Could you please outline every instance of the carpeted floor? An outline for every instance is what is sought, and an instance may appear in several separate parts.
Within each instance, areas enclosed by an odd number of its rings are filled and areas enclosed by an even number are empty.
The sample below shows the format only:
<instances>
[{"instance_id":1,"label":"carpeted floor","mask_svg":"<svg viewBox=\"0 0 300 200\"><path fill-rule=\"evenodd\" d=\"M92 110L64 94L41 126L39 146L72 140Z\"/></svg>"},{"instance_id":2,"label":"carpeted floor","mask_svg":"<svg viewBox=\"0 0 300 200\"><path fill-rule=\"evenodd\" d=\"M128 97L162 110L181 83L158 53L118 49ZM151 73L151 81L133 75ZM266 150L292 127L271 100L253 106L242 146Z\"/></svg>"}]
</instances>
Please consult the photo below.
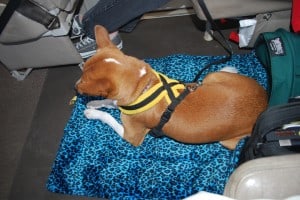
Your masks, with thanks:
<instances>
[{"instance_id":1,"label":"carpeted floor","mask_svg":"<svg viewBox=\"0 0 300 200\"><path fill-rule=\"evenodd\" d=\"M1 123L0 146L0 155L1 159L0 168L0 199L7 200L29 199L34 200L58 199L62 200L73 199L93 199L90 198L57 194L47 191L46 186L46 182L58 149L63 134L63 130L70 116L73 107L69 105L69 100L75 95L74 84L80 75L80 69L76 66L68 66L35 70L29 75L26 80L19 82L10 77L9 73L1 65L0 72L0 90L1 94L0 99L0 119ZM165 56L173 54L210 55L222 55L226 53L217 42L207 42L203 40L203 33L196 27L203 26L203 24L195 25L194 17L189 16L157 19L142 21L132 33L121 33L124 46L123 52L141 58L152 58ZM235 53L247 53L247 50L240 51L234 43L233 45ZM225 36L229 35L230 30L224 30Z\"/></svg>"}]
</instances>

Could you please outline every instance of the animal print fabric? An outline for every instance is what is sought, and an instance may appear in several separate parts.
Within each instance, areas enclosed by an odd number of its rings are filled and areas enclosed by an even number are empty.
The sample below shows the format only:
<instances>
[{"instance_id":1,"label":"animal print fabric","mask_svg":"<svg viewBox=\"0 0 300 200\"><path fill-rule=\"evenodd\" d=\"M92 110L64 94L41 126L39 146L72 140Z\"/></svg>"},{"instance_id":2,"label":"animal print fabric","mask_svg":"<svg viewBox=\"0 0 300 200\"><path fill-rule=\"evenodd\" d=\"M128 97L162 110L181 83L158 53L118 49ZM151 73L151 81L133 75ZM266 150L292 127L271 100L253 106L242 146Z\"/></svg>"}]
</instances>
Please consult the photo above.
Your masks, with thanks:
<instances>
[{"instance_id":1,"label":"animal print fabric","mask_svg":"<svg viewBox=\"0 0 300 200\"><path fill-rule=\"evenodd\" d=\"M58 193L115 199L181 199L200 191L222 194L227 180L236 167L241 149L245 141L241 140L236 150L232 151L226 149L218 143L195 145L189 145L176 142L168 138L157 138L147 135L143 144L139 147L134 147L121 138L108 126L99 121L86 119L83 114L87 102L100 98L83 96L79 95L70 118L65 128L63 137L47 183L47 187L49 191ZM171 55L166 57L145 59L154 69L176 79L188 82L192 81L196 73L205 65L222 57L216 56ZM262 86L267 87L266 73L253 52L243 55L233 55L232 59L224 64L212 67L203 73L202 79L208 72L217 71L227 65L236 67L240 73L256 79ZM120 121L118 109L104 109L111 114Z\"/></svg>"}]
</instances>

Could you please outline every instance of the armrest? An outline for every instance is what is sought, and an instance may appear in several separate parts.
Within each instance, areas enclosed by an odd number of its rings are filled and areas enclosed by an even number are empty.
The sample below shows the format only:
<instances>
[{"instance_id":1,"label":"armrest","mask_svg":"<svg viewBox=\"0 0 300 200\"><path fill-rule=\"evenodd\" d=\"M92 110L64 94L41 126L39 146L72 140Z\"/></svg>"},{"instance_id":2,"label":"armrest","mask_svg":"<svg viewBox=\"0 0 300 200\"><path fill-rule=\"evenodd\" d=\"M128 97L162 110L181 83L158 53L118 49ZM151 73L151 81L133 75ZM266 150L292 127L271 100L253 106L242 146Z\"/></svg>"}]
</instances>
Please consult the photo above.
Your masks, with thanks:
<instances>
[{"instance_id":1,"label":"armrest","mask_svg":"<svg viewBox=\"0 0 300 200\"><path fill-rule=\"evenodd\" d=\"M236 169L230 177L227 183L225 188L224 195L236 199L241 199L245 200L250 199L264 198L273 199L283 199L287 197L295 195L300 194L300 154L294 154L290 155L268 157L262 158L249 161L243 164Z\"/></svg>"}]
</instances>

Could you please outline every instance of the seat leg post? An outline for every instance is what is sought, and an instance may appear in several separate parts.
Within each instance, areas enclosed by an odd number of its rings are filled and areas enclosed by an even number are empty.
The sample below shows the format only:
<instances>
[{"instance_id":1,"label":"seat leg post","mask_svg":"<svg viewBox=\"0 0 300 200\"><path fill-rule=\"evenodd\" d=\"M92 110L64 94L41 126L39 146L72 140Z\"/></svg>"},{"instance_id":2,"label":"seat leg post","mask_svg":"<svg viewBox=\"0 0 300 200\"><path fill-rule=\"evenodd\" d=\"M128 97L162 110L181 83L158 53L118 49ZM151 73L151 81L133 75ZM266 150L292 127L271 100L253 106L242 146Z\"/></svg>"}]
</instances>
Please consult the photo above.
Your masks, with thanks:
<instances>
[{"instance_id":1,"label":"seat leg post","mask_svg":"<svg viewBox=\"0 0 300 200\"><path fill-rule=\"evenodd\" d=\"M212 41L213 39L213 35L212 37L213 33L212 26L210 22L208 21L206 21L206 25L205 30L204 37L203 37L205 41Z\"/></svg>"}]
</instances>

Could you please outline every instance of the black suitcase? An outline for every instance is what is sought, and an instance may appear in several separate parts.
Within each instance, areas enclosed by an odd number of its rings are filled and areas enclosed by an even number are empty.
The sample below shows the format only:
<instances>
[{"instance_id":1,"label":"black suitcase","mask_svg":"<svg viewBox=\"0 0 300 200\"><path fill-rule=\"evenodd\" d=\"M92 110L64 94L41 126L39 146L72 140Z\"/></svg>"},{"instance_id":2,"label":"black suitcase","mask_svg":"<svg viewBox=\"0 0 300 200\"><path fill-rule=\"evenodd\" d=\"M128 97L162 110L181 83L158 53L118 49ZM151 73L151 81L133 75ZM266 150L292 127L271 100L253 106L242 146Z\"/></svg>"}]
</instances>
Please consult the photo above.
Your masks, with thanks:
<instances>
[{"instance_id":1,"label":"black suitcase","mask_svg":"<svg viewBox=\"0 0 300 200\"><path fill-rule=\"evenodd\" d=\"M270 107L259 116L254 127L252 134L247 140L241 153L240 159L240 163L257 158L262 157L280 155L296 153L300 153L300 101Z\"/></svg>"}]
</instances>

